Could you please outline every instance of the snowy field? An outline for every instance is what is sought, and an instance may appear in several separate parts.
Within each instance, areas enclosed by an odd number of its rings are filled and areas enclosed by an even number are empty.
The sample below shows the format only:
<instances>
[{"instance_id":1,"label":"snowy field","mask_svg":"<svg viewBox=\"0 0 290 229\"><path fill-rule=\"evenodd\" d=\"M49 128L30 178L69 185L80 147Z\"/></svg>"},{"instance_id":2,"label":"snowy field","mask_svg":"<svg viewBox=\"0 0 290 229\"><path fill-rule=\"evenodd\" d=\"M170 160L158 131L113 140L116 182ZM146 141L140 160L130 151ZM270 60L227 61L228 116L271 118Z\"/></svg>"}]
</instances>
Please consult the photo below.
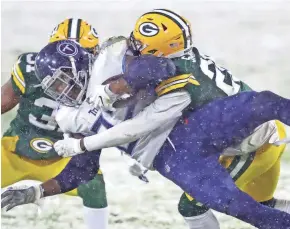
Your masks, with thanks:
<instances>
[{"instance_id":1,"label":"snowy field","mask_svg":"<svg viewBox=\"0 0 290 229\"><path fill-rule=\"evenodd\" d=\"M56 24L68 17L80 17L85 19L96 27L102 39L114 35L128 35L132 28L137 17L147 10L154 8L168 8L181 13L192 22L193 33L196 46L204 53L215 57L218 62L230 69L234 75L245 81L255 89L269 89L286 97L290 98L289 86L290 82L290 66L289 62L290 44L290 1L205 1L183 0L122 0L118 1L98 0L91 2L50 2L38 1L24 2L2 1L1 24L2 39L1 48L1 62L2 84L8 79L10 70L18 55L23 52L38 51L46 44L50 32ZM177 210L177 204L182 191L156 173L149 173L150 184L145 184L128 174L126 157L120 157L118 152L111 150L108 154L103 154L101 162L105 177L110 208L110 229L117 229L183 229L187 228ZM42 213L38 215L36 206L28 206L20 207L8 213L2 213L2 229L64 229L68 228L77 229L85 229L82 218L81 199L63 196L49 199L43 208ZM276 197L290 198L290 186L289 152L282 166L281 177ZM222 229L241 229L254 228L239 221L218 213ZM2 131L6 129L11 119L15 116L15 111L1 117Z\"/></svg>"}]
</instances>

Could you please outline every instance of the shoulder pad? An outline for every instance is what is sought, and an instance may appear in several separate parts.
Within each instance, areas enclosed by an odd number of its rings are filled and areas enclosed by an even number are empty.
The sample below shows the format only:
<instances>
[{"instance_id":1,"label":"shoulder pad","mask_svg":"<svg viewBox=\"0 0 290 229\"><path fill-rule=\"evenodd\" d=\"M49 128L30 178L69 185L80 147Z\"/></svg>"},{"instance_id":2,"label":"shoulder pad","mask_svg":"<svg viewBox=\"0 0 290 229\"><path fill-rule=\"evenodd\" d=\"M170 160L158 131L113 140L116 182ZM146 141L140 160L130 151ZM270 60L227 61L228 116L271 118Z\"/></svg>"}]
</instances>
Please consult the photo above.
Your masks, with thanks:
<instances>
[{"instance_id":1,"label":"shoulder pad","mask_svg":"<svg viewBox=\"0 0 290 229\"><path fill-rule=\"evenodd\" d=\"M14 64L11 70L12 79L17 87L21 92L22 94L25 92L26 82L28 77L31 77L28 75L33 74L34 76L34 62L35 58L37 55L37 53L22 53L18 58L18 59Z\"/></svg>"}]
</instances>

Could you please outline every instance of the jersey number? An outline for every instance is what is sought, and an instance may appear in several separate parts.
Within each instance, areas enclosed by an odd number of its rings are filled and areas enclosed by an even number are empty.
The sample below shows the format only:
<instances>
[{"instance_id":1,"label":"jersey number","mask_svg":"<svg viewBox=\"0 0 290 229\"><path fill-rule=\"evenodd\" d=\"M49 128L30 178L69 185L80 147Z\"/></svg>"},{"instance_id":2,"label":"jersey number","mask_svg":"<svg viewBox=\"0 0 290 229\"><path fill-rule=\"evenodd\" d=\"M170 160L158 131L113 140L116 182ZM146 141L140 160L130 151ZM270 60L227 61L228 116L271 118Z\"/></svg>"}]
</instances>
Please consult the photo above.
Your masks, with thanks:
<instances>
[{"instance_id":1,"label":"jersey number","mask_svg":"<svg viewBox=\"0 0 290 229\"><path fill-rule=\"evenodd\" d=\"M201 63L200 67L204 74L205 74L215 82L216 86L226 93L229 96L238 93L239 89L240 89L240 85L235 82L234 78L230 72L224 68L221 67L215 64L215 62L206 56L201 56Z\"/></svg>"},{"instance_id":2,"label":"jersey number","mask_svg":"<svg viewBox=\"0 0 290 229\"><path fill-rule=\"evenodd\" d=\"M28 73L34 71L35 71L35 66L34 68L35 61L35 57L33 58L34 55L32 54L27 54L26 57L26 61L27 63L26 68L26 72Z\"/></svg>"},{"instance_id":3,"label":"jersey number","mask_svg":"<svg viewBox=\"0 0 290 229\"><path fill-rule=\"evenodd\" d=\"M29 114L29 122L35 126L36 126L39 128L48 130L55 131L59 128L58 127L57 123L54 118L54 114L56 111L58 107L58 103L52 100L42 97L40 98L35 100L34 105L40 107L46 107L51 109L52 110L50 114L51 115L42 114L40 119L36 117L32 114Z\"/></svg>"}]
</instances>

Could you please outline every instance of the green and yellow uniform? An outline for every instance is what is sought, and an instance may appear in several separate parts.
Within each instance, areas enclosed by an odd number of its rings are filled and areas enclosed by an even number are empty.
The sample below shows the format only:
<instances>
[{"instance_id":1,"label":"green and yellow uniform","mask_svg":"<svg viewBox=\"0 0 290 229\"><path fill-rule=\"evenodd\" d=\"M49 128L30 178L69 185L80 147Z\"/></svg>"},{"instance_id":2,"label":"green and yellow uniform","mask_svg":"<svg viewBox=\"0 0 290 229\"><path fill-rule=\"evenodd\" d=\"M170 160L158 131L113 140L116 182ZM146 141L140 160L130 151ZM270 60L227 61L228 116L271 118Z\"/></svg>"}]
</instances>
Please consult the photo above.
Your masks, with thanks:
<instances>
[{"instance_id":1,"label":"green and yellow uniform","mask_svg":"<svg viewBox=\"0 0 290 229\"><path fill-rule=\"evenodd\" d=\"M1 156L2 180L1 187L5 187L22 180L31 180L46 181L56 176L64 169L72 158L63 158L58 156L53 147L54 142L63 138L63 134L59 129L54 117L56 111L58 107L58 103L52 100L45 95L34 72L34 63L37 53L24 53L18 59L11 71L11 80L14 91L16 95L20 96L19 105L16 117L12 121L9 128L4 134L2 138L2 151ZM102 175L98 175L91 183L98 186L102 195L102 205L106 206L105 187ZM81 189L88 196L90 188L86 185L82 185ZM77 195L77 190L73 190L68 194ZM98 174L101 174L100 169Z\"/></svg>"}]
</instances>

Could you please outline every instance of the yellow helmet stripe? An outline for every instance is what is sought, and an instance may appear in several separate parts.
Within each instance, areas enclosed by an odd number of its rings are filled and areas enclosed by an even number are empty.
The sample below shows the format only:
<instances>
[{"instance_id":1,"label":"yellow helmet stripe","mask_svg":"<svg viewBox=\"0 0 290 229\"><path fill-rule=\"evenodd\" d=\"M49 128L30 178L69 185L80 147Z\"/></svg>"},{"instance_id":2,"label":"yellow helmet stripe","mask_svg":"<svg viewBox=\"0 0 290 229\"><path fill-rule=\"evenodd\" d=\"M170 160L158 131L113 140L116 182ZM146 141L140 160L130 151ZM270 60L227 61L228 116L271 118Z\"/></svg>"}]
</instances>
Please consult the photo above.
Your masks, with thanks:
<instances>
[{"instance_id":1,"label":"yellow helmet stripe","mask_svg":"<svg viewBox=\"0 0 290 229\"><path fill-rule=\"evenodd\" d=\"M183 33L183 36L185 44L185 49L190 47L191 45L191 39L188 40L187 37L190 37L190 30L188 26L180 16L172 13L172 12L162 9L156 9L152 11L160 14L169 18L173 21L179 26Z\"/></svg>"}]
</instances>

